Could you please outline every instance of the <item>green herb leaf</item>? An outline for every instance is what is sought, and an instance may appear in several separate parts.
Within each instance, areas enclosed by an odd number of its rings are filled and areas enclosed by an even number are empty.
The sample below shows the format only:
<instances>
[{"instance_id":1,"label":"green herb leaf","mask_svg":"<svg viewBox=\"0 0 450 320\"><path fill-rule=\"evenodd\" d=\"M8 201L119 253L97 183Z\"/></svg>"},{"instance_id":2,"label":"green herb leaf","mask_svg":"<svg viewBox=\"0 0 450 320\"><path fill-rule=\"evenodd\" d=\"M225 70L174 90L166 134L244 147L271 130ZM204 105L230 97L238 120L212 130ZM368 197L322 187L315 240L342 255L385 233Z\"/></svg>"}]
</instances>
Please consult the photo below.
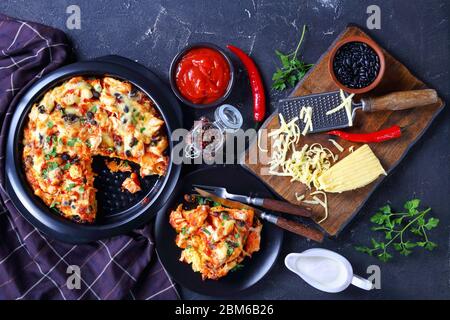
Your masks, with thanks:
<instances>
[{"instance_id":1,"label":"green herb leaf","mask_svg":"<svg viewBox=\"0 0 450 320\"><path fill-rule=\"evenodd\" d=\"M54 125L54 123L53 122L49 120L47 123L47 126L50 130Z\"/></svg>"},{"instance_id":2,"label":"green herb leaf","mask_svg":"<svg viewBox=\"0 0 450 320\"><path fill-rule=\"evenodd\" d=\"M60 202L54 201L56 202L52 202L50 206L50 208L54 208L55 206L60 204Z\"/></svg>"},{"instance_id":3,"label":"green herb leaf","mask_svg":"<svg viewBox=\"0 0 450 320\"><path fill-rule=\"evenodd\" d=\"M74 147L75 145L79 140L78 138L72 138L67 141L67 145L71 147Z\"/></svg>"},{"instance_id":4,"label":"green herb leaf","mask_svg":"<svg viewBox=\"0 0 450 320\"><path fill-rule=\"evenodd\" d=\"M237 264L229 271L233 272L237 271L243 268L245 266L241 264Z\"/></svg>"},{"instance_id":5,"label":"green herb leaf","mask_svg":"<svg viewBox=\"0 0 450 320\"><path fill-rule=\"evenodd\" d=\"M439 223L439 219L435 218L430 218L424 226L427 230L430 230L436 227L437 227L438 223Z\"/></svg>"},{"instance_id":6,"label":"green herb leaf","mask_svg":"<svg viewBox=\"0 0 450 320\"><path fill-rule=\"evenodd\" d=\"M71 183L66 187L66 191L71 191L76 185L76 183Z\"/></svg>"},{"instance_id":7,"label":"green herb leaf","mask_svg":"<svg viewBox=\"0 0 450 320\"><path fill-rule=\"evenodd\" d=\"M50 171L55 170L59 166L57 162L48 162L47 165L48 170Z\"/></svg>"},{"instance_id":8,"label":"green herb leaf","mask_svg":"<svg viewBox=\"0 0 450 320\"><path fill-rule=\"evenodd\" d=\"M234 248L227 242L226 241L227 251L227 256L231 256L233 254L234 250Z\"/></svg>"},{"instance_id":9,"label":"green herb leaf","mask_svg":"<svg viewBox=\"0 0 450 320\"><path fill-rule=\"evenodd\" d=\"M205 234L210 235L212 234L205 228L202 228L202 230Z\"/></svg>"}]
</instances>

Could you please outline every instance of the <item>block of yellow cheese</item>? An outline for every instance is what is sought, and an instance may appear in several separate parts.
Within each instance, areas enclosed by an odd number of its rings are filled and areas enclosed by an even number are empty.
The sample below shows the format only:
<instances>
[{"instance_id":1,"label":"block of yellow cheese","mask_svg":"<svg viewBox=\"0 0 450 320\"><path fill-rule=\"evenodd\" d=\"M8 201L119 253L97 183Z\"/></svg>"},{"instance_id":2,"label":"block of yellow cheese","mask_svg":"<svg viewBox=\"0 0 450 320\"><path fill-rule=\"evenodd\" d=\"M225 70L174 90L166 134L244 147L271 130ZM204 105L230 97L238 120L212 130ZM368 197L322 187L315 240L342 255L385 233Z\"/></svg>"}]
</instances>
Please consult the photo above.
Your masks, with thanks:
<instances>
[{"instance_id":1,"label":"block of yellow cheese","mask_svg":"<svg viewBox=\"0 0 450 320\"><path fill-rule=\"evenodd\" d=\"M339 193L363 187L369 184L378 178L382 174L386 175L386 173L378 159L368 145L364 145L347 156L324 172L318 179L321 189L327 192L335 193Z\"/></svg>"}]
</instances>

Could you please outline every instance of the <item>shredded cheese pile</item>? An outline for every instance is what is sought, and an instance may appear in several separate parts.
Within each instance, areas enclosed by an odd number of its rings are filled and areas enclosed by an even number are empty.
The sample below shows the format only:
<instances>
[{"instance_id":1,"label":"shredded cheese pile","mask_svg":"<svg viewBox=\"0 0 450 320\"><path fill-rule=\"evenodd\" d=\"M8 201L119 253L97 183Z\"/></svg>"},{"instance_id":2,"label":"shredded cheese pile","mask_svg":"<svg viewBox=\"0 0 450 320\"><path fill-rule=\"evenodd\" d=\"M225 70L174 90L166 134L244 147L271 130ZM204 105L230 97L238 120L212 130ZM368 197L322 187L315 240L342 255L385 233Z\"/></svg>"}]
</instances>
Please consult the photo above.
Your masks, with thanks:
<instances>
[{"instance_id":1,"label":"shredded cheese pile","mask_svg":"<svg viewBox=\"0 0 450 320\"><path fill-rule=\"evenodd\" d=\"M320 191L320 186L318 179L321 173L329 169L334 161L334 154L328 149L317 143L310 145L306 144L298 151L296 145L300 140L301 136L300 129L296 123L297 118L293 119L287 124L284 119L280 114L281 127L268 135L275 138L273 149L272 158L270 162L269 173L278 176L287 176L291 177L291 182L296 181L301 182L310 188L313 186Z\"/></svg>"},{"instance_id":2,"label":"shredded cheese pile","mask_svg":"<svg viewBox=\"0 0 450 320\"><path fill-rule=\"evenodd\" d=\"M300 118L294 118L288 124L280 113L280 128L270 133L269 136L274 139L272 156L269 165L269 173L278 176L292 177L290 181L298 181L304 184L310 189L313 187L318 190L310 194L313 200L304 200L305 195L296 195L297 200L310 204L321 205L325 211L325 217L318 222L323 222L328 216L327 197L323 191L319 191L321 187L318 179L322 173L330 168L337 158L330 149L324 147L317 142L311 145L305 144L299 151L296 147L300 140L302 135L306 135L307 131L302 132L296 122ZM312 130L311 116L312 118L312 108L303 108L299 117L305 121L305 128ZM317 197L320 193L325 198L322 200Z\"/></svg>"}]
</instances>

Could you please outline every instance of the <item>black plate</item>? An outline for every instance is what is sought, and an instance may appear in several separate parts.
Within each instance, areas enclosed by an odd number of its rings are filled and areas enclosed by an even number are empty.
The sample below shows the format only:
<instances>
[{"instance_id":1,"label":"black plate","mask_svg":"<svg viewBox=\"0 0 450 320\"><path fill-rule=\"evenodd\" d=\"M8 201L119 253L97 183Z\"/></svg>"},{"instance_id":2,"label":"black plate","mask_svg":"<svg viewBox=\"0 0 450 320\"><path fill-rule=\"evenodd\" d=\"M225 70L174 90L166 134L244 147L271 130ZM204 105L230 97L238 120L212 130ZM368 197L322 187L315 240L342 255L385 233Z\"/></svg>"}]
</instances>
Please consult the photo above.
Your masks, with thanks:
<instances>
[{"instance_id":1,"label":"black plate","mask_svg":"<svg viewBox=\"0 0 450 320\"><path fill-rule=\"evenodd\" d=\"M213 296L230 296L234 293L247 289L263 278L270 270L276 260L281 248L283 236L283 230L270 223L263 221L260 250L253 254L252 258L246 258L242 263L244 267L218 280L202 280L200 273L194 272L189 264L179 261L181 250L175 244L176 233L169 223L170 211L180 203L184 194L192 192L192 184L206 184L225 187L230 192L238 193L255 196L271 197L271 193L257 178L238 167L217 166L198 170L187 175L177 187L172 196L158 214L156 220L155 229L157 250L163 265L176 282L189 289L198 293Z\"/></svg>"},{"instance_id":2,"label":"black plate","mask_svg":"<svg viewBox=\"0 0 450 320\"><path fill-rule=\"evenodd\" d=\"M47 75L33 85L21 98L12 119L8 134L6 160L7 190L14 204L25 218L37 228L46 234L62 241L73 243L82 243L109 237L128 232L151 219L168 199L176 184L181 170L181 166L170 161L167 173L164 177L149 176L141 179L142 191L133 195L121 191L120 186L126 175L119 173L114 174L105 169L104 158L94 158L93 169L98 175L95 182L95 186L98 190L97 197L99 210L97 221L91 225L84 225L75 223L60 216L48 208L41 199L34 195L24 175L21 157L22 140L23 130L30 109L34 102L41 98L44 93L72 77L77 75L94 76L109 76L130 82L152 99L165 122L166 134L170 137L173 130L182 127L181 112L178 102L168 87L163 83L149 70L131 60L117 56L109 56L100 58L94 61L80 62L63 67ZM174 144L169 138L169 155L173 152Z\"/></svg>"}]
</instances>

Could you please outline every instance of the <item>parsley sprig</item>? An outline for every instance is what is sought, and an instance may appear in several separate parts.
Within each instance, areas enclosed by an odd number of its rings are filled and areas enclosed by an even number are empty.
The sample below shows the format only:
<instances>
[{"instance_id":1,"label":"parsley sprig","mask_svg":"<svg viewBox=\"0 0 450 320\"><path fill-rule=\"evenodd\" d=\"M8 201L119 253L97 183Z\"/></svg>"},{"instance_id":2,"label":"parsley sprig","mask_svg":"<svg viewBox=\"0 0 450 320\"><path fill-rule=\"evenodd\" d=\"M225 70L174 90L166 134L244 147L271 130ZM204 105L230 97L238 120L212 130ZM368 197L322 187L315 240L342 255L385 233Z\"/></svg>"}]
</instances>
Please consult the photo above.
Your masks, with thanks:
<instances>
[{"instance_id":1,"label":"parsley sprig","mask_svg":"<svg viewBox=\"0 0 450 320\"><path fill-rule=\"evenodd\" d=\"M402 255L407 256L411 254L414 247L421 247L430 251L437 247L437 244L429 240L427 232L438 226L439 219L431 217L426 220L425 216L431 211L431 207L424 210L419 209L420 203L420 199L412 199L404 204L405 212L394 212L389 204L380 208L378 212L370 219L372 223L377 224L371 230L384 232L384 241L376 241L373 237L371 240L372 247L362 246L355 247L356 250L368 254L372 256L376 255L379 260L386 262L393 258L392 251L388 250L391 246Z\"/></svg>"},{"instance_id":2,"label":"parsley sprig","mask_svg":"<svg viewBox=\"0 0 450 320\"><path fill-rule=\"evenodd\" d=\"M279 58L282 64L282 68L278 68L272 77L273 82L272 87L273 89L281 91L289 87L293 87L304 77L307 72L314 64L307 64L296 57L303 41L306 30L306 25L304 25L302 33L301 38L294 52L286 55L277 50L275 52Z\"/></svg>"}]
</instances>

